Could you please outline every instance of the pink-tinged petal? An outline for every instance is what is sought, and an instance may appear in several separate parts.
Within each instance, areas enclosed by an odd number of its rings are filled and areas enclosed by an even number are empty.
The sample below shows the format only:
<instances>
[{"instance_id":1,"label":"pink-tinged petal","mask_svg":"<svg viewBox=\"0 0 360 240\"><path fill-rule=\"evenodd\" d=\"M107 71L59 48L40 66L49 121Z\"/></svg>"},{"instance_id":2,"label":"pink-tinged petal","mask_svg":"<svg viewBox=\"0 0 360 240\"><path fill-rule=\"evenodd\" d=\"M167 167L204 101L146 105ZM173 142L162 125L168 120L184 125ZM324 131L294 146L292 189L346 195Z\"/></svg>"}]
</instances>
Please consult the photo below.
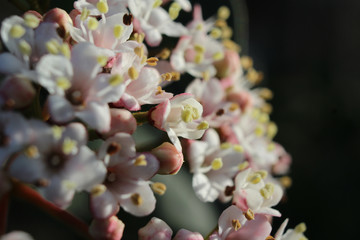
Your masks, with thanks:
<instances>
[{"instance_id":1,"label":"pink-tinged petal","mask_svg":"<svg viewBox=\"0 0 360 240\"><path fill-rule=\"evenodd\" d=\"M206 142L200 141L195 141L191 142L189 147L188 150L188 154L187 154L191 172L193 172L197 170L203 165L208 148L208 144Z\"/></svg>"},{"instance_id":2,"label":"pink-tinged petal","mask_svg":"<svg viewBox=\"0 0 360 240\"><path fill-rule=\"evenodd\" d=\"M193 8L193 17L194 21L203 21L202 10L201 6L199 4L195 4Z\"/></svg>"},{"instance_id":3,"label":"pink-tinged petal","mask_svg":"<svg viewBox=\"0 0 360 240\"><path fill-rule=\"evenodd\" d=\"M155 208L156 200L152 191L150 187L147 182L139 182L137 187L134 189L133 193L121 196L119 200L120 200L120 204L123 209L127 212L131 213L131 214L139 217L148 215L153 212Z\"/></svg>"},{"instance_id":4,"label":"pink-tinged petal","mask_svg":"<svg viewBox=\"0 0 360 240\"><path fill-rule=\"evenodd\" d=\"M61 96L55 95L50 95L47 100L48 102L49 112L51 117L55 122L60 123L65 123L71 120L75 117L75 113L71 104L71 103Z\"/></svg>"},{"instance_id":5,"label":"pink-tinged petal","mask_svg":"<svg viewBox=\"0 0 360 240\"><path fill-rule=\"evenodd\" d=\"M33 159L29 158L23 154L19 154L17 158L15 158L11 165L10 164L9 173L11 176L16 178L23 182L30 183L34 183L38 180L42 178L44 178L45 167L43 163L42 164L42 159Z\"/></svg>"},{"instance_id":6,"label":"pink-tinged petal","mask_svg":"<svg viewBox=\"0 0 360 240\"><path fill-rule=\"evenodd\" d=\"M242 189L241 189L233 192L234 196L233 197L233 204L237 205L236 206L246 212L249 207L247 203L247 198L246 191Z\"/></svg>"},{"instance_id":7,"label":"pink-tinged petal","mask_svg":"<svg viewBox=\"0 0 360 240\"><path fill-rule=\"evenodd\" d=\"M75 189L72 188L67 186L66 182L65 182L58 176L53 176L51 179L50 184L44 188L39 189L39 190L45 198L59 207L63 209L67 208L70 205L75 193Z\"/></svg>"},{"instance_id":8,"label":"pink-tinged petal","mask_svg":"<svg viewBox=\"0 0 360 240\"><path fill-rule=\"evenodd\" d=\"M152 27L148 27L148 28L143 27L143 29L145 33L145 39L149 46L154 47L159 46L162 40L162 36L158 29Z\"/></svg>"},{"instance_id":9,"label":"pink-tinged petal","mask_svg":"<svg viewBox=\"0 0 360 240\"><path fill-rule=\"evenodd\" d=\"M151 150L151 152L158 160L160 165L159 169L157 173L160 174L176 174L180 169L184 161L183 155L182 152L179 152L174 145L167 142L164 142L159 146Z\"/></svg>"},{"instance_id":10,"label":"pink-tinged petal","mask_svg":"<svg viewBox=\"0 0 360 240\"><path fill-rule=\"evenodd\" d=\"M64 130L63 135L77 141L78 145L85 145L87 142L87 131L84 126L83 124L79 123L69 123Z\"/></svg>"},{"instance_id":11,"label":"pink-tinged petal","mask_svg":"<svg viewBox=\"0 0 360 240\"><path fill-rule=\"evenodd\" d=\"M133 134L137 128L137 124L136 120L133 116L128 110L124 109L111 108L110 111L111 118L110 129L107 133L103 133L104 138L105 136L106 138L119 132L125 132L123 133Z\"/></svg>"},{"instance_id":12,"label":"pink-tinged petal","mask_svg":"<svg viewBox=\"0 0 360 240\"><path fill-rule=\"evenodd\" d=\"M164 123L166 120L170 112L171 108L170 102L169 100L165 100L165 101L159 104L154 108L151 110L150 115L150 119L152 120L152 124L156 127L162 130L164 130Z\"/></svg>"},{"instance_id":13,"label":"pink-tinged petal","mask_svg":"<svg viewBox=\"0 0 360 240\"><path fill-rule=\"evenodd\" d=\"M101 103L93 101L94 102L91 102L87 103L86 107L80 111L76 112L75 115L76 116L86 123L92 128L96 129L100 133L109 131L110 127L110 115L109 108L108 104Z\"/></svg>"},{"instance_id":14,"label":"pink-tinged petal","mask_svg":"<svg viewBox=\"0 0 360 240\"><path fill-rule=\"evenodd\" d=\"M126 175L133 179L137 179L148 180L156 174L159 169L159 162L155 156L149 153L138 153L135 157L135 158L126 170ZM145 165L139 164L138 166L137 161L139 159L141 159L145 161Z\"/></svg>"},{"instance_id":15,"label":"pink-tinged petal","mask_svg":"<svg viewBox=\"0 0 360 240\"><path fill-rule=\"evenodd\" d=\"M172 240L204 240L203 236L200 233L196 232L192 232L185 229L180 229L176 234Z\"/></svg>"},{"instance_id":16,"label":"pink-tinged petal","mask_svg":"<svg viewBox=\"0 0 360 240\"><path fill-rule=\"evenodd\" d=\"M57 23L49 22L42 22L35 30L35 44L37 58L49 53L47 49L46 45L48 41L56 41L60 46L63 42L63 41L58 34L57 30L59 26Z\"/></svg>"},{"instance_id":17,"label":"pink-tinged petal","mask_svg":"<svg viewBox=\"0 0 360 240\"><path fill-rule=\"evenodd\" d=\"M170 227L162 220L158 218L154 217L153 217L146 225L138 230L138 239L141 240L171 240L172 233L173 233Z\"/></svg>"},{"instance_id":18,"label":"pink-tinged petal","mask_svg":"<svg viewBox=\"0 0 360 240\"><path fill-rule=\"evenodd\" d=\"M263 199L264 199L261 195L259 191L252 189L244 189L246 197L247 204L249 208L255 210L255 209L259 209L263 203Z\"/></svg>"},{"instance_id":19,"label":"pink-tinged petal","mask_svg":"<svg viewBox=\"0 0 360 240\"><path fill-rule=\"evenodd\" d=\"M43 17L43 21L46 22L57 23L59 27L60 33L59 32L60 37L64 38L68 37L68 36L70 29L70 25L71 27L73 23L71 18L65 10L58 8L53 8L46 12Z\"/></svg>"},{"instance_id":20,"label":"pink-tinged petal","mask_svg":"<svg viewBox=\"0 0 360 240\"><path fill-rule=\"evenodd\" d=\"M122 96L120 100L120 101L115 104L113 104L117 107L124 107L130 111L137 111L141 109L141 107L139 103L135 97L125 92Z\"/></svg>"},{"instance_id":21,"label":"pink-tinged petal","mask_svg":"<svg viewBox=\"0 0 360 240\"><path fill-rule=\"evenodd\" d=\"M90 199L91 211L93 215L95 218L104 219L108 218L116 214L119 210L119 205L113 194L107 189L102 193L100 195L92 194Z\"/></svg>"},{"instance_id":22,"label":"pink-tinged petal","mask_svg":"<svg viewBox=\"0 0 360 240\"><path fill-rule=\"evenodd\" d=\"M239 239L244 240L263 240L267 237L268 237L271 232L272 228L271 225L266 217L261 215L255 215L255 219L250 221L247 221L245 225L241 227L238 231L234 232L233 232L225 239L230 240L235 240Z\"/></svg>"},{"instance_id":23,"label":"pink-tinged petal","mask_svg":"<svg viewBox=\"0 0 360 240\"><path fill-rule=\"evenodd\" d=\"M251 171L251 169L249 168L247 169L242 171L237 174L235 178L235 185L240 187L238 188L241 188L246 183L247 179L248 176Z\"/></svg>"},{"instance_id":24,"label":"pink-tinged petal","mask_svg":"<svg viewBox=\"0 0 360 240\"><path fill-rule=\"evenodd\" d=\"M221 237L221 239L227 239L228 234L235 231L232 221L234 220L238 220L241 225L245 225L246 219L243 214L242 210L237 207L233 205L224 210L220 216L218 222L218 232Z\"/></svg>"},{"instance_id":25,"label":"pink-tinged petal","mask_svg":"<svg viewBox=\"0 0 360 240\"><path fill-rule=\"evenodd\" d=\"M192 6L190 2L191 1L185 0L175 0L176 2L180 4L181 7L184 11L189 12L192 10Z\"/></svg>"},{"instance_id":26,"label":"pink-tinged petal","mask_svg":"<svg viewBox=\"0 0 360 240\"><path fill-rule=\"evenodd\" d=\"M34 97L36 93L35 89L29 79L25 78L15 77L9 77L3 80L0 87L0 99L2 99L7 107L16 109L23 108L27 106L32 102ZM1 60L0 58L0 62L2 62Z\"/></svg>"},{"instance_id":27,"label":"pink-tinged petal","mask_svg":"<svg viewBox=\"0 0 360 240\"><path fill-rule=\"evenodd\" d=\"M0 68L0 72L4 74L11 74L20 73L23 69L27 69L26 68L25 64L12 54L7 52L0 54L0 63L1 61Z\"/></svg>"},{"instance_id":28,"label":"pink-tinged petal","mask_svg":"<svg viewBox=\"0 0 360 240\"><path fill-rule=\"evenodd\" d=\"M206 202L212 202L216 200L219 195L219 192L215 189L213 188L209 179L206 175L199 173L195 173L192 180L192 186L194 190L196 195L201 201Z\"/></svg>"},{"instance_id":29,"label":"pink-tinged petal","mask_svg":"<svg viewBox=\"0 0 360 240\"><path fill-rule=\"evenodd\" d=\"M91 223L89 227L89 233L95 238L93 239L106 240L119 240L122 238L124 229L125 228L125 224L115 216L113 216L107 219L94 219Z\"/></svg>"}]
</instances>

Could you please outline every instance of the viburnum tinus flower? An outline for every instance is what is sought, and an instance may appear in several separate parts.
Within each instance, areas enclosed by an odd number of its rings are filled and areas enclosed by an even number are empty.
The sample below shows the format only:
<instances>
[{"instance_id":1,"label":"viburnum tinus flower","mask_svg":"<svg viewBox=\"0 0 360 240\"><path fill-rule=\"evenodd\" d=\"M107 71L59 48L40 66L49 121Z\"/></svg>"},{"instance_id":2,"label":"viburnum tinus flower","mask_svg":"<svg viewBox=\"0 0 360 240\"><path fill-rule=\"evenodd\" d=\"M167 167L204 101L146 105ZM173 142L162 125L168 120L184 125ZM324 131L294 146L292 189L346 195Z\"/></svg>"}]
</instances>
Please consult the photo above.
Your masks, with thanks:
<instances>
[{"instance_id":1,"label":"viburnum tinus flower","mask_svg":"<svg viewBox=\"0 0 360 240\"><path fill-rule=\"evenodd\" d=\"M102 182L105 177L106 169L104 165L89 148L85 145L87 140L87 134L83 125L79 123L72 123L65 127L53 126L51 127L40 121L30 120L31 129L36 135L23 151L16 156L11 164L9 169L10 175L24 182L34 184L39 187L39 191L50 201L62 208L69 206L76 191L80 191L85 190L90 191L94 185Z\"/></svg>"},{"instance_id":2,"label":"viburnum tinus flower","mask_svg":"<svg viewBox=\"0 0 360 240\"><path fill-rule=\"evenodd\" d=\"M150 111L150 118L154 126L162 130L166 131L171 141L180 152L182 148L178 136L180 136L189 139L196 139L200 138L208 127L208 123L206 121L202 121L201 117L203 110L202 106L199 102L195 100L191 94L184 93L175 96L169 100L166 100L158 105Z\"/></svg>"},{"instance_id":3,"label":"viburnum tinus flower","mask_svg":"<svg viewBox=\"0 0 360 240\"><path fill-rule=\"evenodd\" d=\"M221 145L219 137L217 133L214 129L208 129L205 133L201 141L200 140L190 141L188 149L188 159L190 167L190 171L194 174L193 176L192 185L196 195L201 201L208 202L212 202L219 198L223 201L230 200L230 197L225 195L225 191L226 187L232 187L234 184L232 179L239 170L239 167L244 160L243 150L240 145L232 145L229 143Z\"/></svg>"},{"instance_id":4,"label":"viburnum tinus flower","mask_svg":"<svg viewBox=\"0 0 360 240\"><path fill-rule=\"evenodd\" d=\"M74 8L81 13L84 11L88 11L87 15L94 16L99 16L104 15L108 16L121 12L126 12L127 0L78 0L74 2Z\"/></svg>"},{"instance_id":5,"label":"viburnum tinus flower","mask_svg":"<svg viewBox=\"0 0 360 240\"><path fill-rule=\"evenodd\" d=\"M50 94L47 100L50 116L55 122L64 123L71 121L75 118L79 118L93 128L100 132L105 132L109 131L110 125L110 116L108 103L118 100L124 91L123 78L117 74L101 74L102 68L113 54L110 50L98 48L90 43L79 43L72 48L71 57L71 61L63 56L45 55L37 65L36 69L38 76L38 83L47 89Z\"/></svg>"},{"instance_id":6,"label":"viburnum tinus flower","mask_svg":"<svg viewBox=\"0 0 360 240\"><path fill-rule=\"evenodd\" d=\"M308 238L304 236L304 232L306 231L306 227L305 223L301 223L296 226L295 229L288 229L284 235L284 231L288 222L288 219L286 219L281 225L275 235L275 239L278 240L307 240Z\"/></svg>"},{"instance_id":7,"label":"viburnum tinus flower","mask_svg":"<svg viewBox=\"0 0 360 240\"><path fill-rule=\"evenodd\" d=\"M245 212L250 209L256 214L263 214L275 216L281 216L280 212L272 208L274 206L280 201L283 195L283 191L281 187L277 184L270 182L264 181L268 173L265 171L254 171L249 168L238 173L235 178L235 189L233 193L233 204L236 204L241 210Z\"/></svg>"}]
</instances>

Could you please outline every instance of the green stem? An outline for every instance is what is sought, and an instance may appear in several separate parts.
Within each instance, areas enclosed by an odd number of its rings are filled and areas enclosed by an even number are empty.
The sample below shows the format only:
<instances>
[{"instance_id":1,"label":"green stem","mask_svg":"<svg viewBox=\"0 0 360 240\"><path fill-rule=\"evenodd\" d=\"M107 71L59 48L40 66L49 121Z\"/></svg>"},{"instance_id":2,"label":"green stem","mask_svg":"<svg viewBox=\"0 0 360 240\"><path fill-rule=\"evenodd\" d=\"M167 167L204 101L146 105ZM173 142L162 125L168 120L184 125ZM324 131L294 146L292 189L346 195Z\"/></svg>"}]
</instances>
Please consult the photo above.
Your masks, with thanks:
<instances>
[{"instance_id":1,"label":"green stem","mask_svg":"<svg viewBox=\"0 0 360 240\"><path fill-rule=\"evenodd\" d=\"M22 183L17 182L13 182L13 187L11 191L11 195L16 198L27 202L39 208L61 222L66 225L71 229L86 239L92 239L88 232L88 226L83 222L68 212L64 210L59 208L50 202L44 199L38 192L26 185Z\"/></svg>"},{"instance_id":2,"label":"green stem","mask_svg":"<svg viewBox=\"0 0 360 240\"><path fill-rule=\"evenodd\" d=\"M149 112L147 111L145 112L138 112L132 113L135 118L137 122L137 124L138 126L143 124L149 122L148 116Z\"/></svg>"}]
</instances>

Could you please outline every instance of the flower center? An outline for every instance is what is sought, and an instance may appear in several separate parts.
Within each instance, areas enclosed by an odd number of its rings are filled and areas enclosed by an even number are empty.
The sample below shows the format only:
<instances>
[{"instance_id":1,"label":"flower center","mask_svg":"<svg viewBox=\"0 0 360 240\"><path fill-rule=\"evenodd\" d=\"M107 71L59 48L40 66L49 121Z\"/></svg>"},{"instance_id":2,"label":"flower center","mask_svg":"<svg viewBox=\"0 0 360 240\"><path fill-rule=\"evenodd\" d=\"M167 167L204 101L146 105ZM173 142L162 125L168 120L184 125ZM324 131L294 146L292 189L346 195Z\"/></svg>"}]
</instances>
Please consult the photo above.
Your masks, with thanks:
<instances>
[{"instance_id":1,"label":"flower center","mask_svg":"<svg viewBox=\"0 0 360 240\"><path fill-rule=\"evenodd\" d=\"M84 105L84 101L83 94L82 95L81 91L77 90L72 90L74 91L68 91L66 94L67 99L73 104L71 105L78 106Z\"/></svg>"}]
</instances>

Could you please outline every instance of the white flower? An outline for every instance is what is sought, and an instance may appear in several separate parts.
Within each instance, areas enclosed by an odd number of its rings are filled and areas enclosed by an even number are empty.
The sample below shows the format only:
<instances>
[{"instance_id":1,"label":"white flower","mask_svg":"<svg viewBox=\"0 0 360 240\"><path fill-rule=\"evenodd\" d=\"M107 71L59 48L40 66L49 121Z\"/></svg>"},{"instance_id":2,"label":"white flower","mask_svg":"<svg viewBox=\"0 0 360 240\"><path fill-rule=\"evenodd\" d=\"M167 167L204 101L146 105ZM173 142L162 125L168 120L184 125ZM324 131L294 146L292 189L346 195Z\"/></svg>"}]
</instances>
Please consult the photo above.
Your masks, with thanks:
<instances>
[{"instance_id":1,"label":"white flower","mask_svg":"<svg viewBox=\"0 0 360 240\"><path fill-rule=\"evenodd\" d=\"M305 240L309 239L304 236L304 232L306 231L306 225L303 223L298 224L295 228L296 229L288 229L284 235L284 232L285 228L288 222L288 219L286 219L281 225L275 235L275 239L278 240Z\"/></svg>"}]
</instances>

